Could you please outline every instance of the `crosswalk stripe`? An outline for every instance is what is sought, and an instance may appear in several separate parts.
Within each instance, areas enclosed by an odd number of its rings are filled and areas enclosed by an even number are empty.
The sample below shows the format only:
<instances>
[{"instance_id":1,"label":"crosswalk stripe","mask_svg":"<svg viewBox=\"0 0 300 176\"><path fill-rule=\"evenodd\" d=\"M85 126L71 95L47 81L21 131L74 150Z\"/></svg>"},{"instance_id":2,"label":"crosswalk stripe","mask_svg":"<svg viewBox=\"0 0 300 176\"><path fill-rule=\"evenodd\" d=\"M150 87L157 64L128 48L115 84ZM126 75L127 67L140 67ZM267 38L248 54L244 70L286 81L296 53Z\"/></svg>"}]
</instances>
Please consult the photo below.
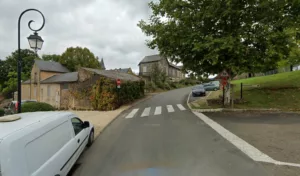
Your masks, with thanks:
<instances>
[{"instance_id":1,"label":"crosswalk stripe","mask_svg":"<svg viewBox=\"0 0 300 176\"><path fill-rule=\"evenodd\" d=\"M154 114L155 115L160 115L161 113L161 108L163 107L159 106L157 107L156 108Z\"/></svg>"},{"instance_id":2,"label":"crosswalk stripe","mask_svg":"<svg viewBox=\"0 0 300 176\"><path fill-rule=\"evenodd\" d=\"M181 104L177 104L177 106L181 111L186 110Z\"/></svg>"},{"instance_id":3,"label":"crosswalk stripe","mask_svg":"<svg viewBox=\"0 0 300 176\"><path fill-rule=\"evenodd\" d=\"M129 118L133 118L136 113L137 113L139 109L134 109L126 116L127 120Z\"/></svg>"},{"instance_id":4,"label":"crosswalk stripe","mask_svg":"<svg viewBox=\"0 0 300 176\"><path fill-rule=\"evenodd\" d=\"M168 112L174 112L174 109L172 105L167 105L167 108Z\"/></svg>"},{"instance_id":5,"label":"crosswalk stripe","mask_svg":"<svg viewBox=\"0 0 300 176\"><path fill-rule=\"evenodd\" d=\"M149 108L145 108L141 116L142 117L149 116L151 108L152 107L147 107Z\"/></svg>"}]
</instances>

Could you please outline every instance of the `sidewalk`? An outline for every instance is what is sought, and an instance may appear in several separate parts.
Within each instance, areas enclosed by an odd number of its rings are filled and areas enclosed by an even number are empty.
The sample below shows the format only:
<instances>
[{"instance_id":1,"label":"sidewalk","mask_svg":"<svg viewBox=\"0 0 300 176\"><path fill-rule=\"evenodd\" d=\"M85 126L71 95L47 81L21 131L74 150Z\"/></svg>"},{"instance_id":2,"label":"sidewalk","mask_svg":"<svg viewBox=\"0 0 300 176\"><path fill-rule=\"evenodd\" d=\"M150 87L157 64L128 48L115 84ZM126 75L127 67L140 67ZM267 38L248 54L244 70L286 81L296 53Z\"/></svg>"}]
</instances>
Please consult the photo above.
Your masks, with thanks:
<instances>
[{"instance_id":1,"label":"sidewalk","mask_svg":"<svg viewBox=\"0 0 300 176\"><path fill-rule=\"evenodd\" d=\"M113 111L70 111L73 112L75 114L77 114L80 119L84 121L88 121L92 123L94 125L95 133L95 138L98 137L101 132L117 117L124 111L136 104L146 100L150 98L155 95L157 95L152 93L153 94L147 94L145 97L130 104L122 106L118 109Z\"/></svg>"}]
</instances>

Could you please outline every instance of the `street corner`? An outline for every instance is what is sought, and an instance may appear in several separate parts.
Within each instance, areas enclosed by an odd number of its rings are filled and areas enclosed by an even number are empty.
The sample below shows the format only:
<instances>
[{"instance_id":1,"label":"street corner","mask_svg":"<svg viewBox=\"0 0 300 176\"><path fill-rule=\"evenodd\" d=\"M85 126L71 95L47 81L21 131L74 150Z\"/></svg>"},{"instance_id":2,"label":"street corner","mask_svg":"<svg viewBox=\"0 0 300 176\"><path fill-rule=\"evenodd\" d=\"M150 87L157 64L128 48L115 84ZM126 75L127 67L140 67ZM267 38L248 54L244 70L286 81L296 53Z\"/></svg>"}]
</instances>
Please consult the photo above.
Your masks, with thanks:
<instances>
[{"instance_id":1,"label":"street corner","mask_svg":"<svg viewBox=\"0 0 300 176\"><path fill-rule=\"evenodd\" d=\"M219 90L215 90L217 91L207 91L205 96L196 96L192 94L192 90L188 96L187 103L190 109L194 111L205 112L219 112L221 107L210 106L208 102L215 99L219 98L220 94L221 96L221 91Z\"/></svg>"},{"instance_id":2,"label":"street corner","mask_svg":"<svg viewBox=\"0 0 300 176\"><path fill-rule=\"evenodd\" d=\"M257 161L263 161L263 166L274 173L274 175L299 175L300 167L300 148L299 150L300 140L299 136L300 132L300 114L296 113L270 112L208 112L202 114L210 120L210 125L213 123L218 124L230 133L236 135L237 141L247 144L252 147L238 146L245 153L249 152L250 158L251 158ZM263 158L252 158L253 151L261 152L257 155L266 156ZM274 170L278 170L275 174ZM246 151L251 149L252 151Z\"/></svg>"}]
</instances>

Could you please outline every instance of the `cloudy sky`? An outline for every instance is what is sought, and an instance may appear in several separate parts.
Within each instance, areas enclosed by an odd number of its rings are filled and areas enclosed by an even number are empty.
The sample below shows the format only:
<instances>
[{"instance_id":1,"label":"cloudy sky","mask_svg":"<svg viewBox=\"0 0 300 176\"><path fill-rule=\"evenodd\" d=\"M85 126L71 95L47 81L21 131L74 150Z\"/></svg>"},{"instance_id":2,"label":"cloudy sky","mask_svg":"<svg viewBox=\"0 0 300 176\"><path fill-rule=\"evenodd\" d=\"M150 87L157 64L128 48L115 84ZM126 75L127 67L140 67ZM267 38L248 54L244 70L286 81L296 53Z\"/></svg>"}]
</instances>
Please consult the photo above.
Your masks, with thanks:
<instances>
[{"instance_id":1,"label":"cloudy sky","mask_svg":"<svg viewBox=\"0 0 300 176\"><path fill-rule=\"evenodd\" d=\"M94 54L100 58L104 58L105 64L108 69L131 67L136 71L138 70L137 63L146 55L155 54L158 52L148 48L145 44L146 37L137 26L138 21L142 19L147 20L151 13L147 3L151 0L0 0L0 58L3 59L13 51L17 49L17 25L18 17L22 11L28 8L35 8L41 10L46 19L45 27L38 33L45 41L42 49L38 54L61 54L68 47L74 46L88 47ZM37 12L28 12L22 17L21 36L21 48L29 48L27 38L32 32L28 29L27 24L29 20L36 20L32 27L39 28L42 22L41 18Z\"/></svg>"}]
</instances>

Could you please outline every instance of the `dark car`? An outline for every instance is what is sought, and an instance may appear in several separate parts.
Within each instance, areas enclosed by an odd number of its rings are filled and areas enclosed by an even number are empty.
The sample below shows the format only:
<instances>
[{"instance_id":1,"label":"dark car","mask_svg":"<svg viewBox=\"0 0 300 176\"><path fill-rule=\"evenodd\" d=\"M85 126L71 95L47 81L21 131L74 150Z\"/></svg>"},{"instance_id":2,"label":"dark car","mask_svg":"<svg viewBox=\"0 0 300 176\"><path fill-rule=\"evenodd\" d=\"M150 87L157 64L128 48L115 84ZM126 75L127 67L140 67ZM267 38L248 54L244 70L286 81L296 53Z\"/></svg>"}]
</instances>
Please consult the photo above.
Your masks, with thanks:
<instances>
[{"instance_id":1,"label":"dark car","mask_svg":"<svg viewBox=\"0 0 300 176\"><path fill-rule=\"evenodd\" d=\"M206 91L203 85L198 85L192 88L192 94L194 97L197 96L205 96L206 95Z\"/></svg>"}]
</instances>

